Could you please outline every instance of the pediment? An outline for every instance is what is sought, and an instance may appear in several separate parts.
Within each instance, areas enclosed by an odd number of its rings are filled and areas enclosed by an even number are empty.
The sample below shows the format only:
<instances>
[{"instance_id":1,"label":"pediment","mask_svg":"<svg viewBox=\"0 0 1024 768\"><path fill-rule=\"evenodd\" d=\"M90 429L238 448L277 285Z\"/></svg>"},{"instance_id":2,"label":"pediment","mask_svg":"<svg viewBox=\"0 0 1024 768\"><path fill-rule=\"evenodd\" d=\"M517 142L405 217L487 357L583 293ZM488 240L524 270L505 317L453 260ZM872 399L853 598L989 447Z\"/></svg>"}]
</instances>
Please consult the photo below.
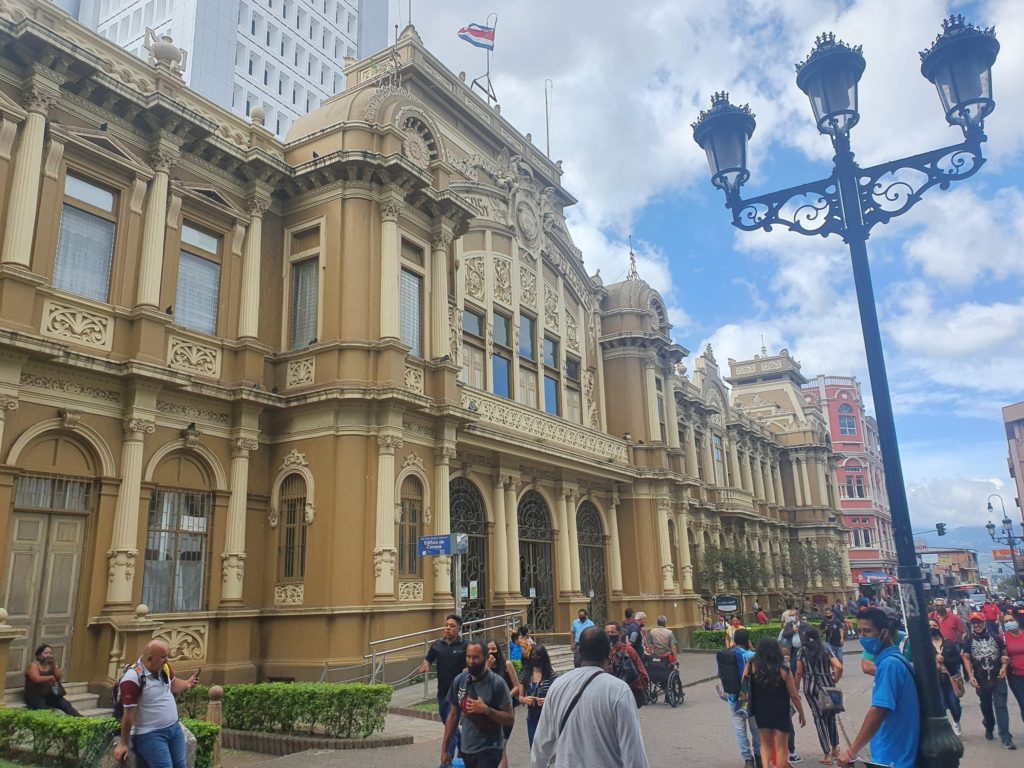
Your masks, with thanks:
<instances>
[{"instance_id":1,"label":"pediment","mask_svg":"<svg viewBox=\"0 0 1024 768\"><path fill-rule=\"evenodd\" d=\"M51 131L56 138L84 150L114 162L122 166L127 166L143 178L148 178L152 176L153 172L151 168L140 161L133 151L115 137L104 131L87 129L80 129L64 126L52 126Z\"/></svg>"},{"instance_id":2,"label":"pediment","mask_svg":"<svg viewBox=\"0 0 1024 768\"><path fill-rule=\"evenodd\" d=\"M247 218L247 214L226 196L214 187L203 185L195 185L176 182L173 185L176 191L197 201L207 204L211 204L222 211L237 219Z\"/></svg>"},{"instance_id":3,"label":"pediment","mask_svg":"<svg viewBox=\"0 0 1024 768\"><path fill-rule=\"evenodd\" d=\"M24 119L27 113L23 107L1 90L0 92L0 113L13 117L19 122Z\"/></svg>"}]
</instances>

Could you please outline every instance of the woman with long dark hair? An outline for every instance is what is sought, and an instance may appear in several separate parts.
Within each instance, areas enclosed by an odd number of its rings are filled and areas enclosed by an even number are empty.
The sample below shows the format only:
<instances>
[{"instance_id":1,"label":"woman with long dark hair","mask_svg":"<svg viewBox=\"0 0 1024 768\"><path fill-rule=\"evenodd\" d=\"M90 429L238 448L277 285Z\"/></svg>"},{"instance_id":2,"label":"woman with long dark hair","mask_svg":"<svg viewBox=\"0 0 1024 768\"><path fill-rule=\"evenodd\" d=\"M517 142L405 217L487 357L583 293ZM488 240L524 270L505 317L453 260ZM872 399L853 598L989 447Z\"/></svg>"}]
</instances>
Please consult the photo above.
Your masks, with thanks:
<instances>
[{"instance_id":1,"label":"woman with long dark hair","mask_svg":"<svg viewBox=\"0 0 1024 768\"><path fill-rule=\"evenodd\" d=\"M955 735L962 736L962 728L960 724L962 713L960 698L964 693L965 684L962 672L961 647L960 643L942 638L939 624L936 619L929 619L930 636L935 650L944 709L949 712L953 720L952 727Z\"/></svg>"},{"instance_id":2,"label":"woman with long dark hair","mask_svg":"<svg viewBox=\"0 0 1024 768\"><path fill-rule=\"evenodd\" d=\"M520 703L527 706L527 730L529 743L532 749L534 737L548 690L555 676L546 646L541 645L535 647L529 657L523 660L523 668L519 679L521 687Z\"/></svg>"},{"instance_id":3,"label":"woman with long dark hair","mask_svg":"<svg viewBox=\"0 0 1024 768\"><path fill-rule=\"evenodd\" d=\"M789 706L791 701L797 710L801 727L805 726L806 722L801 700L796 688L794 678L784 660L779 642L771 638L763 638L759 644L755 657L744 670L744 675L750 677L750 712L758 728L761 746L762 768L787 768L789 761L788 737L794 731Z\"/></svg>"},{"instance_id":4,"label":"woman with long dark hair","mask_svg":"<svg viewBox=\"0 0 1024 768\"><path fill-rule=\"evenodd\" d=\"M843 667L830 648L822 640L819 630L810 626L804 633L804 638L797 662L796 682L797 688L803 681L803 690L811 712L824 757L820 760L823 765L833 765L833 758L838 754L839 742L836 714L822 711L819 700L820 691L824 688L833 687L841 679Z\"/></svg>"},{"instance_id":5,"label":"woman with long dark hair","mask_svg":"<svg viewBox=\"0 0 1024 768\"><path fill-rule=\"evenodd\" d=\"M485 667L496 674L504 680L509 690L512 701L513 707L518 706L521 690L514 666L511 662L505 659L500 646L494 641L489 641L488 646L488 656L485 662ZM506 745L498 768L508 768L507 755L507 747L508 741L515 723L503 727Z\"/></svg>"}]
</instances>

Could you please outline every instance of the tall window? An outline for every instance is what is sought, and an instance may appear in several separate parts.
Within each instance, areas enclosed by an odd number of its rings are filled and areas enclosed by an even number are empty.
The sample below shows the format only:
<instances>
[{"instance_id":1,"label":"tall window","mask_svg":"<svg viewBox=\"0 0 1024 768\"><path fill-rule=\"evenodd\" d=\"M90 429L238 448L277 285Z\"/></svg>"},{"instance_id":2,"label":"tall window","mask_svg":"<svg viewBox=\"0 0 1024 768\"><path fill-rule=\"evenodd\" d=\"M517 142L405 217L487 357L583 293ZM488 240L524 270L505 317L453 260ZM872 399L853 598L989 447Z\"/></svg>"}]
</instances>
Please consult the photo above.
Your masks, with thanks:
<instances>
[{"instance_id":1,"label":"tall window","mask_svg":"<svg viewBox=\"0 0 1024 768\"><path fill-rule=\"evenodd\" d=\"M69 173L66 179L53 283L55 288L105 303L109 297L109 287L116 228L115 219L115 193Z\"/></svg>"},{"instance_id":2,"label":"tall window","mask_svg":"<svg viewBox=\"0 0 1024 768\"><path fill-rule=\"evenodd\" d=\"M180 254L175 309L175 322L181 326L216 336L220 280L219 252L221 239L187 224L183 224L181 234L182 249Z\"/></svg>"},{"instance_id":3,"label":"tall window","mask_svg":"<svg viewBox=\"0 0 1024 768\"><path fill-rule=\"evenodd\" d=\"M719 435L712 435L713 445L714 464L715 484L720 487L725 486L724 477L724 458L722 440Z\"/></svg>"},{"instance_id":4,"label":"tall window","mask_svg":"<svg viewBox=\"0 0 1024 768\"><path fill-rule=\"evenodd\" d=\"M855 417L853 407L847 404L842 404L839 408L839 423L841 435L855 435L857 434Z\"/></svg>"},{"instance_id":5,"label":"tall window","mask_svg":"<svg viewBox=\"0 0 1024 768\"><path fill-rule=\"evenodd\" d=\"M463 380L466 384L481 389L485 387L484 378L485 353L484 348L485 320L483 315L467 308L463 314Z\"/></svg>"},{"instance_id":6,"label":"tall window","mask_svg":"<svg viewBox=\"0 0 1024 768\"><path fill-rule=\"evenodd\" d=\"M317 341L319 260L317 256L302 260L291 264L291 277L290 350L301 349Z\"/></svg>"},{"instance_id":7,"label":"tall window","mask_svg":"<svg viewBox=\"0 0 1024 768\"><path fill-rule=\"evenodd\" d=\"M664 391L663 380L659 377L655 379L656 385L657 407L661 442L666 444L667 440Z\"/></svg>"},{"instance_id":8,"label":"tall window","mask_svg":"<svg viewBox=\"0 0 1024 768\"><path fill-rule=\"evenodd\" d=\"M209 531L212 507L211 493L174 489L156 488L151 492L148 517L148 526L142 600L154 613L169 612L205 610L207 570L209 557Z\"/></svg>"},{"instance_id":9,"label":"tall window","mask_svg":"<svg viewBox=\"0 0 1024 768\"><path fill-rule=\"evenodd\" d=\"M698 477L701 481L705 481L704 454L704 438L698 436L695 441L696 445L697 459L697 471Z\"/></svg>"},{"instance_id":10,"label":"tall window","mask_svg":"<svg viewBox=\"0 0 1024 768\"><path fill-rule=\"evenodd\" d=\"M401 329L401 342L410 347L410 354L417 357L423 357L423 277L408 269L402 267L401 274L401 295L400 299Z\"/></svg>"},{"instance_id":11,"label":"tall window","mask_svg":"<svg viewBox=\"0 0 1024 768\"><path fill-rule=\"evenodd\" d=\"M556 416L561 414L560 401L560 374L559 370L560 362L558 341L545 337L543 344L544 370L545 412Z\"/></svg>"},{"instance_id":12,"label":"tall window","mask_svg":"<svg viewBox=\"0 0 1024 768\"><path fill-rule=\"evenodd\" d=\"M537 359L535 329L536 325L535 319L526 315L521 315L518 341L520 358L519 384L518 401L530 407L536 408L538 403L537 390L538 385L536 363Z\"/></svg>"},{"instance_id":13,"label":"tall window","mask_svg":"<svg viewBox=\"0 0 1024 768\"><path fill-rule=\"evenodd\" d=\"M398 547L398 569L400 577L417 577L421 575L418 551L418 539L422 534L423 502L423 487L418 479L410 476L404 480L401 489L401 520L399 524Z\"/></svg>"},{"instance_id":14,"label":"tall window","mask_svg":"<svg viewBox=\"0 0 1024 768\"><path fill-rule=\"evenodd\" d=\"M281 486L279 500L282 525L279 554L280 574L281 581L299 581L304 580L307 536L307 527L305 519L305 510L307 502L307 489L305 479L296 472L285 478Z\"/></svg>"},{"instance_id":15,"label":"tall window","mask_svg":"<svg viewBox=\"0 0 1024 768\"><path fill-rule=\"evenodd\" d=\"M512 356L511 319L495 311L493 315L493 327L492 331L493 339L492 370L493 392L502 397L511 398L511 375L512 369L511 364Z\"/></svg>"},{"instance_id":16,"label":"tall window","mask_svg":"<svg viewBox=\"0 0 1024 768\"><path fill-rule=\"evenodd\" d=\"M580 386L580 361L572 358L566 358L565 378L566 384L565 393L566 397L565 408L565 417L576 423L582 423L582 412Z\"/></svg>"}]
</instances>

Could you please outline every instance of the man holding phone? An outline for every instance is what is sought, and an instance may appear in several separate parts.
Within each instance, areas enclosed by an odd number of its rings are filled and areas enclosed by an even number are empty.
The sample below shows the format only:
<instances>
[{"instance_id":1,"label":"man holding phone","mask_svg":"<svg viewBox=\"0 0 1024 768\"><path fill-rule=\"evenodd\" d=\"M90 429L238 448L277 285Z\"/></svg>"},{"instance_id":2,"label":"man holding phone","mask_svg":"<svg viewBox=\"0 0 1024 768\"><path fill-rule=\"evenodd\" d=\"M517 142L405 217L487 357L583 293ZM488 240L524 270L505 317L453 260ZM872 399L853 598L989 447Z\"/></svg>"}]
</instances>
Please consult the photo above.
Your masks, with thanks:
<instances>
[{"instance_id":1,"label":"man holding phone","mask_svg":"<svg viewBox=\"0 0 1024 768\"><path fill-rule=\"evenodd\" d=\"M497 768L501 762L505 743L503 727L514 725L514 716L508 687L501 677L486 668L487 644L480 640L472 640L466 646L466 671L458 675L452 683L448 696L450 706L441 748L441 766L449 766L453 760L447 748L461 722L461 741L459 750L467 768Z\"/></svg>"},{"instance_id":2,"label":"man holding phone","mask_svg":"<svg viewBox=\"0 0 1024 768\"><path fill-rule=\"evenodd\" d=\"M124 674L119 684L119 699L124 708L119 740L113 751L113 758L119 762L126 762L130 749L142 758L149 768L186 768L185 738L179 720L174 695L195 686L198 682L199 672L185 680L176 677L167 661L169 647L161 640L152 640L145 647L137 663Z\"/></svg>"}]
</instances>

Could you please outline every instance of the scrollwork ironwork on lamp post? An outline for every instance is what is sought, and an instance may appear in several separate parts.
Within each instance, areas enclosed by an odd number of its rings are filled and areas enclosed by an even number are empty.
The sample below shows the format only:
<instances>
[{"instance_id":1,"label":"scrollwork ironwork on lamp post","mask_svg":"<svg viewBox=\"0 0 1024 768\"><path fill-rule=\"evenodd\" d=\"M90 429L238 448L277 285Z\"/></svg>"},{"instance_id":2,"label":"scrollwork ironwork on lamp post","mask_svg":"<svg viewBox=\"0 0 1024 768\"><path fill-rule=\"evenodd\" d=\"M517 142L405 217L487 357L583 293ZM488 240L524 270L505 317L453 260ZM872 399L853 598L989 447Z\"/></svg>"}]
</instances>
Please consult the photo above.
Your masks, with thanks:
<instances>
[{"instance_id":1,"label":"scrollwork ironwork on lamp post","mask_svg":"<svg viewBox=\"0 0 1024 768\"><path fill-rule=\"evenodd\" d=\"M708 155L713 185L723 190L736 227L746 231L783 227L803 235L840 236L849 247L890 502L906 617L913 657L919 660L916 678L925 716L920 753L925 765L943 768L957 766L964 749L950 728L942 708L938 676L928 632L922 573L916 558L866 247L871 229L909 211L931 187L947 188L951 182L971 177L983 165L984 119L995 109L991 91L991 67L1000 49L993 30L966 23L961 15L943 20L943 31L922 55L921 73L937 87L947 121L962 128L962 143L862 169L855 161L849 133L859 120L857 86L866 64L860 46L849 46L830 33L817 37L814 50L797 68L797 85L809 97L819 131L829 136L835 150L833 173L827 178L744 200L740 188L749 179L745 148L757 125L749 107L731 105L726 92L713 95L711 109L702 112L693 126L694 139Z\"/></svg>"}]
</instances>

